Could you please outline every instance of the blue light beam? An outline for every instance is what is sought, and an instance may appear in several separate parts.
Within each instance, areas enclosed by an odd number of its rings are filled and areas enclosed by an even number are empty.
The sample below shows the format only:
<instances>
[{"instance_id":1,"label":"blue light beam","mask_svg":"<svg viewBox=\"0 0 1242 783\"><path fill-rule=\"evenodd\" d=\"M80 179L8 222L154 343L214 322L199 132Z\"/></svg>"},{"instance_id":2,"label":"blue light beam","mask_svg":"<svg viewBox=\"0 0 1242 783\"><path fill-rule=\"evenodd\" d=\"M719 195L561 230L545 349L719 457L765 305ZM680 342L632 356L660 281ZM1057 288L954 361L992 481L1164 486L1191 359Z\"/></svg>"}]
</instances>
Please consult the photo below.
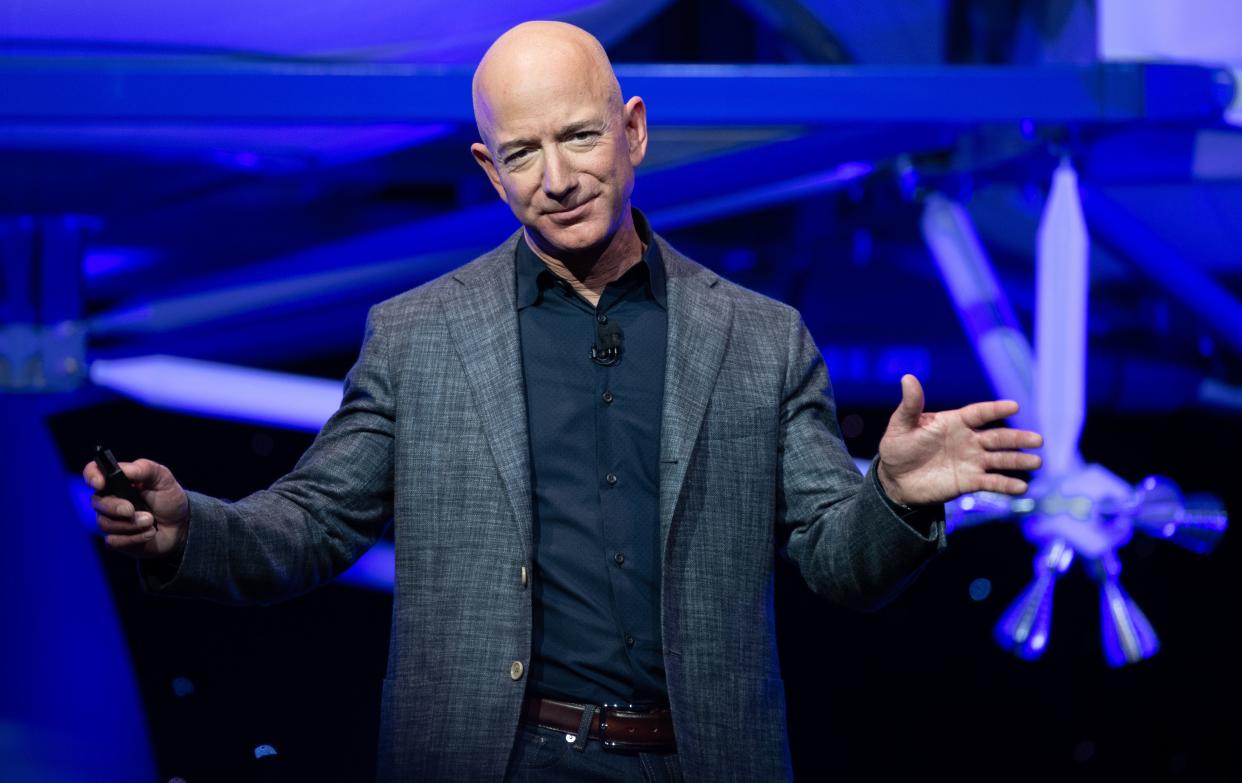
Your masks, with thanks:
<instances>
[{"instance_id":1,"label":"blue light beam","mask_svg":"<svg viewBox=\"0 0 1242 783\"><path fill-rule=\"evenodd\" d=\"M205 416L245 421L314 432L318 432L339 406L342 398L342 383L337 381L163 355L154 355L125 359L94 361L90 367L90 378L97 385L109 388L152 406Z\"/></svg>"}]
</instances>

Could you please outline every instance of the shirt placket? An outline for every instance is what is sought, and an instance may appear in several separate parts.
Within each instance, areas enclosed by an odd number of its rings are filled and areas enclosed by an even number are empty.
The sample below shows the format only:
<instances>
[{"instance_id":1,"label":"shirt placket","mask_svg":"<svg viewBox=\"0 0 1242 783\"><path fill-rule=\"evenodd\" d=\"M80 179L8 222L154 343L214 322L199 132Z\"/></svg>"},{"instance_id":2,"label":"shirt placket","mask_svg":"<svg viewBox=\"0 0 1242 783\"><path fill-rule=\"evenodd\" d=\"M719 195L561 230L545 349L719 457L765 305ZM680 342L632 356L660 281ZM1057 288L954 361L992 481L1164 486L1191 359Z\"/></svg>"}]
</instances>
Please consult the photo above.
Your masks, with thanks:
<instances>
[{"instance_id":1,"label":"shirt placket","mask_svg":"<svg viewBox=\"0 0 1242 783\"><path fill-rule=\"evenodd\" d=\"M634 543L632 522L623 511L626 507L623 496L632 480L621 460L620 440L628 436L619 425L618 407L627 403L615 391L619 375L627 370L623 343L622 358L618 363L607 366L596 365L596 424L597 464L600 477L599 510L600 531L608 570L617 641L625 653L625 658L636 682L638 673L632 650L635 642L631 627L633 620L623 608L632 604L636 593L632 576L634 563L630 562ZM608 324L610 320L623 318L625 292L606 289L596 310L597 328Z\"/></svg>"}]
</instances>

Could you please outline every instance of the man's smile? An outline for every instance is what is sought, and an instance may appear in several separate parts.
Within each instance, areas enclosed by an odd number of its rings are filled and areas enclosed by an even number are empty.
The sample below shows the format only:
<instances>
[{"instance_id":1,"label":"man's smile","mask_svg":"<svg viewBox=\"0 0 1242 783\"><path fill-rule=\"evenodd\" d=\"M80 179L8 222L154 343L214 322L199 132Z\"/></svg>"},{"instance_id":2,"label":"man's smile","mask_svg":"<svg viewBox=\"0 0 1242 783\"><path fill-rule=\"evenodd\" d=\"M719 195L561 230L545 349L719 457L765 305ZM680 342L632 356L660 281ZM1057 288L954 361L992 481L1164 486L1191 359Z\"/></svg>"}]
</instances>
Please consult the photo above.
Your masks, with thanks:
<instances>
[{"instance_id":1,"label":"man's smile","mask_svg":"<svg viewBox=\"0 0 1242 783\"><path fill-rule=\"evenodd\" d=\"M594 196L569 209L554 211L545 214L555 222L563 224L569 224L577 220L584 215L590 204L597 198Z\"/></svg>"}]
</instances>

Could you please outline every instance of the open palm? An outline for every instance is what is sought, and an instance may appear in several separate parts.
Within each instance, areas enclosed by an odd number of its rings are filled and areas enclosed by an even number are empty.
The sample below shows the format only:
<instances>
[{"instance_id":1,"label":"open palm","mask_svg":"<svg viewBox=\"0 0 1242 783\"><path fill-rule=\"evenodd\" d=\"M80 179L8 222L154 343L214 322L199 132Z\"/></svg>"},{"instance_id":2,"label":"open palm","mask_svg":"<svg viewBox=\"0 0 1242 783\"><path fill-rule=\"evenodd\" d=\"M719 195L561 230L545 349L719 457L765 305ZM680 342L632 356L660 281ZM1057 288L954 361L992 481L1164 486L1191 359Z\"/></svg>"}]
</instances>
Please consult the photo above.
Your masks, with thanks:
<instances>
[{"instance_id":1,"label":"open palm","mask_svg":"<svg viewBox=\"0 0 1242 783\"><path fill-rule=\"evenodd\" d=\"M1017 495L1026 492L1027 482L992 471L1033 470L1041 465L1040 457L1019 450L1042 446L1042 438L1038 433L1001 427L985 429L979 428L1013 415L1019 407L1012 399L976 403L954 410L938 412L923 412L924 395L920 382L911 374L902 378L902 401L892 416L879 446L880 457L878 477L890 499L908 505L943 503L966 493L982 490Z\"/></svg>"}]
</instances>

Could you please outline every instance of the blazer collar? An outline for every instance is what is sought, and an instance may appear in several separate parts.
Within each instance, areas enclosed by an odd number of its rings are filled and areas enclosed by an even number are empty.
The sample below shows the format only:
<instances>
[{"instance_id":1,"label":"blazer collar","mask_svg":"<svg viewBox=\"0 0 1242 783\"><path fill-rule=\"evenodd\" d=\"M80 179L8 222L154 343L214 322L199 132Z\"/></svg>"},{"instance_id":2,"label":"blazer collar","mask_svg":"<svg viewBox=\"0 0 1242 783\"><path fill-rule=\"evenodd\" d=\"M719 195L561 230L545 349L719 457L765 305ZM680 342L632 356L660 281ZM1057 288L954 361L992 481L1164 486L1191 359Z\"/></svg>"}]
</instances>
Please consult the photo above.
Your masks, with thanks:
<instances>
[{"instance_id":1,"label":"blazer collar","mask_svg":"<svg viewBox=\"0 0 1242 783\"><path fill-rule=\"evenodd\" d=\"M662 554L666 554L669 534L692 454L722 362L732 320L732 300L715 289L720 279L715 273L681 255L657 235L667 275L668 319L666 362L661 427L660 466L660 537Z\"/></svg>"},{"instance_id":2,"label":"blazer collar","mask_svg":"<svg viewBox=\"0 0 1242 783\"><path fill-rule=\"evenodd\" d=\"M520 229L497 248L451 274L456 284L448 286L441 300L447 325L460 355L491 453L499 470L506 493L517 520L525 557L529 561L532 555L532 507L525 389L522 369L516 305L514 261L516 244L522 238Z\"/></svg>"},{"instance_id":3,"label":"blazer collar","mask_svg":"<svg viewBox=\"0 0 1242 783\"><path fill-rule=\"evenodd\" d=\"M445 319L463 363L473 397L483 422L486 437L517 520L526 558L532 555L532 508L526 402L516 304L515 252L522 235L520 228L497 248L451 274L456 284L448 287L442 298ZM668 319L666 362L660 438L659 495L661 552L665 546L693 450L720 367L732 320L732 300L715 289L721 278L674 250L659 234L653 234L664 264Z\"/></svg>"}]
</instances>

